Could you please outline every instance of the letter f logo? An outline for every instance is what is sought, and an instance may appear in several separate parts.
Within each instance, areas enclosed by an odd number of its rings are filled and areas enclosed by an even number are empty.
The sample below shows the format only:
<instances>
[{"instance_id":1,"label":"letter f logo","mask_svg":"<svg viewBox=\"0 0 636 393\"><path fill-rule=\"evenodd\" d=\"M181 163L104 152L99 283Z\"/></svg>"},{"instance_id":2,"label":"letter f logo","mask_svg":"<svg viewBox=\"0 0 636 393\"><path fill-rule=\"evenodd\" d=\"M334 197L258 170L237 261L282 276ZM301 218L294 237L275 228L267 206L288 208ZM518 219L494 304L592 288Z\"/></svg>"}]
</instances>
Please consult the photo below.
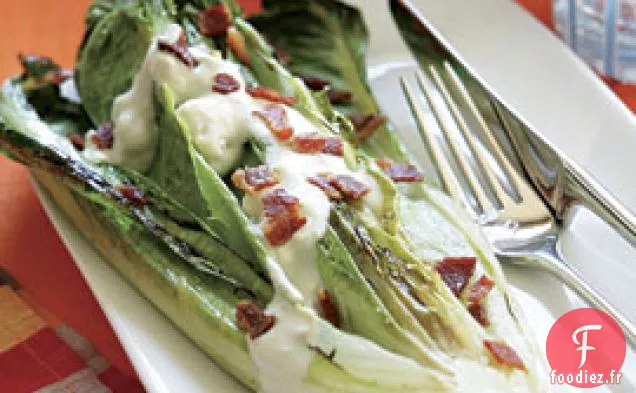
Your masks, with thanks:
<instances>
[{"instance_id":1,"label":"letter f logo","mask_svg":"<svg viewBox=\"0 0 636 393\"><path fill-rule=\"evenodd\" d=\"M594 350L597 348L587 345L588 341L588 331L593 330L598 330L602 329L602 325L586 325L582 326L575 330L572 336L572 341L576 344L581 346L577 348L577 351L581 351L581 362L578 368L580 369L586 362L587 358L587 352L590 350ZM580 343L577 337L579 333L582 333L582 339Z\"/></svg>"}]
</instances>

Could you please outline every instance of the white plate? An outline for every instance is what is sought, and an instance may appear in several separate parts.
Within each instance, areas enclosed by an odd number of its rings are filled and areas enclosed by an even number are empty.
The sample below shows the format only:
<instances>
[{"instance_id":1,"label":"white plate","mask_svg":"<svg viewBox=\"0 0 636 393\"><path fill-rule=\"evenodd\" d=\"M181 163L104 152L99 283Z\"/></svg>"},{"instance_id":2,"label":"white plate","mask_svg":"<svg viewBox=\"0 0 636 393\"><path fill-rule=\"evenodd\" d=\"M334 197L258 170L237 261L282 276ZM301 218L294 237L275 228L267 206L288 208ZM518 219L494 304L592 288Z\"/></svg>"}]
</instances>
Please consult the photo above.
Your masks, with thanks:
<instances>
[{"instance_id":1,"label":"white plate","mask_svg":"<svg viewBox=\"0 0 636 393\"><path fill-rule=\"evenodd\" d=\"M630 169L636 166L636 123L629 112L565 46L508 0L416 0L429 19L490 86L563 151L589 170L630 207L636 208L636 193ZM145 299L138 294L84 239L47 196L38 189L43 206L95 295L149 393L247 392L244 388L221 370ZM606 227L588 214L582 212L572 217L565 235L562 248L566 258L581 269L586 277L636 320L635 284L636 280L636 253ZM370 33L369 62L373 88L386 112L394 114L405 110L397 85L396 74L412 73L413 66L407 50L395 30L385 2L374 0L349 1L363 10ZM553 320L571 309L583 306L579 299L548 275L535 271L506 268L506 272L530 320L534 322L538 338L543 343ZM630 353L623 369L622 385L610 388L612 392L626 393L636 391L636 357ZM413 135L413 124L406 115L392 118L402 134Z\"/></svg>"}]
</instances>

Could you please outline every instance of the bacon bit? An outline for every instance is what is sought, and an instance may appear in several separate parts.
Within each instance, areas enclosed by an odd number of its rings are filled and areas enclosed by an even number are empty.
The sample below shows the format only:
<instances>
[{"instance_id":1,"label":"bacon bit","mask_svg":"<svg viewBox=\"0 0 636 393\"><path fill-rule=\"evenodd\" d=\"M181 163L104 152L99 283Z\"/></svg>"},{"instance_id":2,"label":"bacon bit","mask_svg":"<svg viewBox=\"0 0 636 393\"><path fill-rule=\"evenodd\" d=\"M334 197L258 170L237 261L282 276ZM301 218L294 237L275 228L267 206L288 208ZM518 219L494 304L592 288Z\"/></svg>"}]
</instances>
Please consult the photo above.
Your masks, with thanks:
<instances>
[{"instance_id":1,"label":"bacon bit","mask_svg":"<svg viewBox=\"0 0 636 393\"><path fill-rule=\"evenodd\" d=\"M410 164L402 163L393 163L392 161L384 159L376 159L377 165L395 182L418 182L423 180L423 176L415 166Z\"/></svg>"},{"instance_id":2,"label":"bacon bit","mask_svg":"<svg viewBox=\"0 0 636 393\"><path fill-rule=\"evenodd\" d=\"M276 137L279 140L284 141L289 139L293 135L293 130L288 121L286 110L283 106L273 104L267 106L261 111L255 111L252 113L262 119L270 130Z\"/></svg>"},{"instance_id":3,"label":"bacon bit","mask_svg":"<svg viewBox=\"0 0 636 393\"><path fill-rule=\"evenodd\" d=\"M239 329L248 332L250 339L254 340L270 330L276 322L276 317L271 315L266 315L263 310L253 303L246 301L240 301L236 307L236 318Z\"/></svg>"},{"instance_id":4,"label":"bacon bit","mask_svg":"<svg viewBox=\"0 0 636 393\"><path fill-rule=\"evenodd\" d=\"M122 196L131 202L135 205L140 206L147 204L147 201L142 191L137 187L133 185L125 184L121 184L114 187L116 191L122 194Z\"/></svg>"},{"instance_id":5,"label":"bacon bit","mask_svg":"<svg viewBox=\"0 0 636 393\"><path fill-rule=\"evenodd\" d=\"M261 165L260 166L236 170L232 176L232 181L236 187L247 193L252 194L265 188L273 186L279 183L280 179L277 173L270 170L269 166Z\"/></svg>"},{"instance_id":6,"label":"bacon bit","mask_svg":"<svg viewBox=\"0 0 636 393\"><path fill-rule=\"evenodd\" d=\"M290 194L284 188L278 188L263 196L261 199L264 206L265 217L272 218L285 212L286 211L293 211L298 209L300 202L298 198Z\"/></svg>"},{"instance_id":7,"label":"bacon bit","mask_svg":"<svg viewBox=\"0 0 636 393\"><path fill-rule=\"evenodd\" d=\"M523 362L515 351L515 350L506 344L501 342L486 340L484 340L485 347L489 350L495 361L499 364L511 367L512 368L526 371L526 368Z\"/></svg>"},{"instance_id":8,"label":"bacon bit","mask_svg":"<svg viewBox=\"0 0 636 393\"><path fill-rule=\"evenodd\" d=\"M108 149L112 148L114 140L113 128L112 124L108 122L103 122L91 136L91 142L98 148L102 150Z\"/></svg>"},{"instance_id":9,"label":"bacon bit","mask_svg":"<svg viewBox=\"0 0 636 393\"><path fill-rule=\"evenodd\" d=\"M475 320L483 326L487 328L490 324L488 319L485 307L480 303L469 304L468 309L469 313L473 316Z\"/></svg>"},{"instance_id":10,"label":"bacon bit","mask_svg":"<svg viewBox=\"0 0 636 393\"><path fill-rule=\"evenodd\" d=\"M300 206L299 199L289 194L283 189L279 188L270 192L261 198L264 206L264 210L266 218L262 225L262 229L265 236L269 243L273 246L279 246L285 244L293 235L297 231L305 225L308 219L300 214Z\"/></svg>"},{"instance_id":11,"label":"bacon bit","mask_svg":"<svg viewBox=\"0 0 636 393\"><path fill-rule=\"evenodd\" d=\"M495 285L495 282L488 277L483 274L480 278L471 288L468 295L468 299L469 303L479 303L485 298Z\"/></svg>"},{"instance_id":12,"label":"bacon bit","mask_svg":"<svg viewBox=\"0 0 636 393\"><path fill-rule=\"evenodd\" d=\"M245 65L249 67L252 63L248 52L246 46L245 39L241 33L233 26L227 29L227 43L234 55Z\"/></svg>"},{"instance_id":13,"label":"bacon bit","mask_svg":"<svg viewBox=\"0 0 636 393\"><path fill-rule=\"evenodd\" d=\"M225 35L228 29L232 24L232 13L229 7L224 3L216 5L199 12L197 20L197 25L200 32L207 37L217 37Z\"/></svg>"},{"instance_id":14,"label":"bacon bit","mask_svg":"<svg viewBox=\"0 0 636 393\"><path fill-rule=\"evenodd\" d=\"M354 127L356 134L356 138L358 142L362 142L371 136L375 130L385 123L387 120L386 116L370 114L372 115L351 114L348 117Z\"/></svg>"},{"instance_id":15,"label":"bacon bit","mask_svg":"<svg viewBox=\"0 0 636 393\"><path fill-rule=\"evenodd\" d=\"M322 152L325 147L326 143L326 137L318 133L313 133L308 135L298 137L294 137L291 142L291 146L294 151L301 153L318 153Z\"/></svg>"},{"instance_id":16,"label":"bacon bit","mask_svg":"<svg viewBox=\"0 0 636 393\"><path fill-rule=\"evenodd\" d=\"M184 64L191 68L198 66L198 61L191 53L188 48L187 43L185 36L182 32L178 39L175 43L169 43L162 41L158 41L158 50L166 52L172 54Z\"/></svg>"},{"instance_id":17,"label":"bacon bit","mask_svg":"<svg viewBox=\"0 0 636 393\"><path fill-rule=\"evenodd\" d=\"M69 140L77 150L81 151L84 150L85 146L85 139L84 135L78 133L75 133L68 135Z\"/></svg>"},{"instance_id":18,"label":"bacon bit","mask_svg":"<svg viewBox=\"0 0 636 393\"><path fill-rule=\"evenodd\" d=\"M329 90L327 93L328 98L331 104L340 104L350 102L352 98L352 93L348 91L334 90Z\"/></svg>"},{"instance_id":19,"label":"bacon bit","mask_svg":"<svg viewBox=\"0 0 636 393\"><path fill-rule=\"evenodd\" d=\"M214 76L214 84L212 88L213 91L223 94L228 94L240 90L240 85L239 81L235 79L232 75L225 73L219 73Z\"/></svg>"},{"instance_id":20,"label":"bacon bit","mask_svg":"<svg viewBox=\"0 0 636 393\"><path fill-rule=\"evenodd\" d=\"M368 186L352 177L347 175L336 175L329 178L330 184L346 197L348 199L358 199L366 195L370 192L370 188Z\"/></svg>"},{"instance_id":21,"label":"bacon bit","mask_svg":"<svg viewBox=\"0 0 636 393\"><path fill-rule=\"evenodd\" d=\"M262 226L263 233L271 246L281 246L291 239L294 233L304 226L307 221L306 217L302 216L298 213L297 214L285 213L286 214L279 215L270 219L266 219Z\"/></svg>"},{"instance_id":22,"label":"bacon bit","mask_svg":"<svg viewBox=\"0 0 636 393\"><path fill-rule=\"evenodd\" d=\"M344 154L344 148L342 140L338 137L328 137L325 142L325 145L321 153L330 154L336 156L342 157Z\"/></svg>"},{"instance_id":23,"label":"bacon bit","mask_svg":"<svg viewBox=\"0 0 636 393\"><path fill-rule=\"evenodd\" d=\"M334 187L330 183L328 176L317 175L317 176L308 177L307 180L310 184L314 185L322 190L327 196L331 200L341 200L345 197Z\"/></svg>"},{"instance_id":24,"label":"bacon bit","mask_svg":"<svg viewBox=\"0 0 636 393\"><path fill-rule=\"evenodd\" d=\"M476 257L446 257L439 263L435 267L445 283L456 296L459 296L467 284L474 272L476 264Z\"/></svg>"},{"instance_id":25,"label":"bacon bit","mask_svg":"<svg viewBox=\"0 0 636 393\"><path fill-rule=\"evenodd\" d=\"M246 90L249 95L255 98L265 99L274 103L292 105L295 103L295 97L287 96L283 96L275 90L260 86L255 87L247 87Z\"/></svg>"},{"instance_id":26,"label":"bacon bit","mask_svg":"<svg viewBox=\"0 0 636 393\"><path fill-rule=\"evenodd\" d=\"M316 77L308 76L304 75L300 75L298 76L310 90L317 91L323 90L326 87L330 85L330 83L326 80Z\"/></svg>"},{"instance_id":27,"label":"bacon bit","mask_svg":"<svg viewBox=\"0 0 636 393\"><path fill-rule=\"evenodd\" d=\"M322 310L322 315L324 319L331 323L334 327L339 328L340 326L340 319L338 311L333 299L329 293L326 289L321 289L318 293L318 300Z\"/></svg>"},{"instance_id":28,"label":"bacon bit","mask_svg":"<svg viewBox=\"0 0 636 393\"><path fill-rule=\"evenodd\" d=\"M344 156L344 151L342 141L339 137L328 137L318 133L314 133L304 136L296 137L291 141L291 146L294 151L301 153L321 153L330 154L336 156Z\"/></svg>"}]
</instances>

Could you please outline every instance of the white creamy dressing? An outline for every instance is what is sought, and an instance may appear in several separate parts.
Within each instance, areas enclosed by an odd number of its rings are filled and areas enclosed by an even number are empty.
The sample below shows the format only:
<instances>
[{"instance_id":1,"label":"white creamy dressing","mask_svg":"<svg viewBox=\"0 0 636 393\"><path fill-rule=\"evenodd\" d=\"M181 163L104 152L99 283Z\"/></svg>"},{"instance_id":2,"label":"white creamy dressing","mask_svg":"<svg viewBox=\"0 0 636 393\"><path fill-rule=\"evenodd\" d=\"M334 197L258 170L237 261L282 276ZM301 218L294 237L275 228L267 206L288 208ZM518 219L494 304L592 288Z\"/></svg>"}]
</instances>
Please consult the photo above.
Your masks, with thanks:
<instances>
[{"instance_id":1,"label":"white creamy dressing","mask_svg":"<svg viewBox=\"0 0 636 393\"><path fill-rule=\"evenodd\" d=\"M284 143L277 141L263 121L251 112L265 108L271 102L253 98L245 92L244 83L237 66L204 48L193 47L189 50L199 62L199 66L190 69L171 54L158 51L156 41L151 46L142 67L134 79L131 89L114 99L112 114L114 140L112 149L100 150L89 142L84 152L86 158L92 161L103 161L142 171L148 170L154 157L159 131L154 123L152 88L157 84L165 83L174 93L177 115L183 122L195 147L211 166L222 176L236 167L243 151L243 145L252 136L266 145L265 163L279 174L281 180L279 186L300 199L302 213L307 219L307 223L293 235L287 243L279 247L269 247L271 258L267 267L276 291L276 296L266 311L277 316L277 323L267 334L249 342L250 351L259 371L262 392L291 393L314 392L302 382L314 352L308 348L308 338L314 326L316 315L313 309L318 291L322 284L316 264L316 244L325 233L331 205L324 192L307 182L307 177L326 172L349 175L370 186L371 192L363 198L374 209L382 205L382 192L371 176L348 169L343 158L325 154L303 154L294 152ZM318 128L293 108L286 107L289 123L297 136L326 131ZM216 93L211 89L214 75L220 72L229 74L242 83L240 90L229 94ZM244 210L256 220L262 220L262 207L257 196L245 196ZM181 32L179 25L172 25L157 39L174 43Z\"/></svg>"},{"instance_id":2,"label":"white creamy dressing","mask_svg":"<svg viewBox=\"0 0 636 393\"><path fill-rule=\"evenodd\" d=\"M314 354L307 346L307 339L313 328L312 322L314 318L308 309L293 304L278 292L268 307L267 312L277 316L277 321L272 329L255 340L248 340L248 348L259 373L259 392L266 393L325 393L304 383L307 370Z\"/></svg>"},{"instance_id":3,"label":"white creamy dressing","mask_svg":"<svg viewBox=\"0 0 636 393\"><path fill-rule=\"evenodd\" d=\"M173 24L151 45L141 68L134 78L131 89L114 99L111 118L113 125L114 140L112 149L100 150L87 139L87 145L84 154L87 159L98 162L107 162L120 165L143 172L149 168L155 155L158 131L154 122L153 99L153 86L157 83L166 83L173 92L177 106L189 99L200 96L211 91L212 78L216 73L223 72L234 76L240 81L240 72L235 64L220 59L220 53L211 53L206 47L191 47L190 52L200 62L197 67L189 68L172 54L157 50L157 41L175 42L181 33L181 26ZM228 108L220 108L229 110L226 114L219 113L219 118L231 118L234 112Z\"/></svg>"},{"instance_id":4,"label":"white creamy dressing","mask_svg":"<svg viewBox=\"0 0 636 393\"><path fill-rule=\"evenodd\" d=\"M286 244L279 247L269 247L268 272L275 289L275 295L266 312L277 316L277 322L271 330L255 340L248 340L248 347L259 373L260 391L264 393L319 393L318 389L303 382L315 351L308 347L323 347L346 342L333 360L348 365L354 372L367 352L369 359L369 369L358 371L372 376L379 360L394 359L376 369L397 373L395 378L405 378L396 371L412 368L413 382L426 378L418 370L426 370L408 359L387 352L368 340L331 329L334 333L328 337L319 336L323 330L315 311L316 295L322 284L316 263L317 243L325 234L331 205L324 192L307 182L307 177L326 172L352 176L370 187L371 191L364 199L365 205L377 212L382 210L383 196L377 181L363 171L355 172L347 168L343 158L324 154L303 154L294 152L284 143L278 142L261 119L251 112L264 108L270 102L250 97L245 91L245 84L236 65L202 47L193 47L189 50L199 62L199 66L190 69L171 54L158 51L156 41L151 46L144 62L129 91L116 98L112 111L114 142L112 149L100 150L88 142L84 154L88 160L113 163L141 171L148 171L155 153L159 131L154 123L152 90L154 85L164 83L174 92L176 111L197 150L222 177L235 167L242 156L244 143L250 138L255 138L265 145L265 163L281 177L279 186L300 199L302 213L308 221ZM488 367L471 361L455 364L466 384L466 392L512 392L510 382L504 375ZM326 131L319 129L293 108L287 107L286 112L295 136ZM211 89L214 75L220 72L231 74L241 85L240 90L229 94L216 93ZM243 209L255 222L254 231L262 236L257 223L264 218L259 194L243 198ZM169 42L176 41L182 29L177 25L171 25L159 39ZM476 381L483 381L483 386L475 385Z\"/></svg>"}]
</instances>

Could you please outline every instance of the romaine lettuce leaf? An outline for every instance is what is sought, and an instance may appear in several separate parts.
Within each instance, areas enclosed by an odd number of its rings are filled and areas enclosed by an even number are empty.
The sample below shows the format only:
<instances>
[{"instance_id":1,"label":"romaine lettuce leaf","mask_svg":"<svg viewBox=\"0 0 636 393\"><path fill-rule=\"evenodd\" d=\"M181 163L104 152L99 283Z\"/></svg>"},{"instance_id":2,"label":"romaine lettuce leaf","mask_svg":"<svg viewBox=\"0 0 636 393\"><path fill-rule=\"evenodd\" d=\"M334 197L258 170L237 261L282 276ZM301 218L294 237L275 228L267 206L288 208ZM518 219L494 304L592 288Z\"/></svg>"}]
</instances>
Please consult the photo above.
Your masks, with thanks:
<instances>
[{"instance_id":1,"label":"romaine lettuce leaf","mask_svg":"<svg viewBox=\"0 0 636 393\"><path fill-rule=\"evenodd\" d=\"M289 55L289 61L285 66L295 75L318 77L329 82L334 89L352 92L352 99L350 103L336 105L336 109L344 113L376 114L380 110L367 83L366 65L367 31L360 13L357 9L332 0L304 0L296 1L274 0L265 0L263 4L265 9L265 13L250 18L250 22L275 46ZM405 152L388 124L378 128L374 134L361 146L372 156L382 156L399 160L404 158Z\"/></svg>"}]
</instances>

